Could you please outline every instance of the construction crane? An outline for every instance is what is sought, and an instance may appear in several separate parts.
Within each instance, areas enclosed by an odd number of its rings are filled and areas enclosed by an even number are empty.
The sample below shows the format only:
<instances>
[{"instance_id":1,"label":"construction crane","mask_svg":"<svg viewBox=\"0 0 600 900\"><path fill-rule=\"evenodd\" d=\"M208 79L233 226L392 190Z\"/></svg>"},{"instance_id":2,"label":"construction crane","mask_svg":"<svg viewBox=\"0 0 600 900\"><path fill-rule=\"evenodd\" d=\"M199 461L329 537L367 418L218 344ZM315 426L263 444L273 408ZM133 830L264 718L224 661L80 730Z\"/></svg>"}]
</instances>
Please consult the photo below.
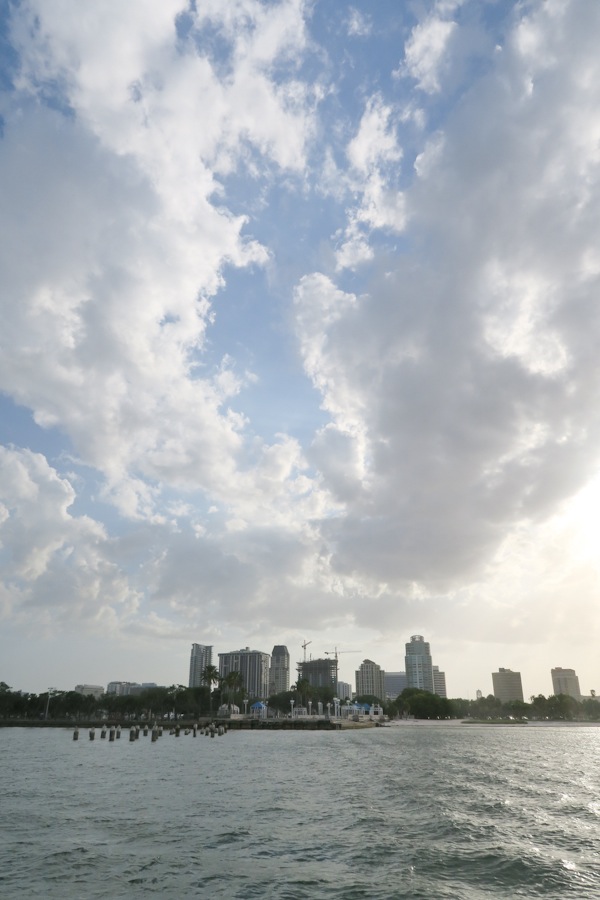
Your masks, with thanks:
<instances>
[{"instance_id":1,"label":"construction crane","mask_svg":"<svg viewBox=\"0 0 600 900\"><path fill-rule=\"evenodd\" d=\"M338 650L337 646L333 651L324 651L326 655L334 655L337 662L338 656L338 654L345 653L362 653L362 651L353 650L349 651L348 650L344 651L338 651Z\"/></svg>"},{"instance_id":2,"label":"construction crane","mask_svg":"<svg viewBox=\"0 0 600 900\"><path fill-rule=\"evenodd\" d=\"M304 651L304 662L306 662L306 648L313 642L311 641L304 641L302 645L301 645Z\"/></svg>"}]
</instances>

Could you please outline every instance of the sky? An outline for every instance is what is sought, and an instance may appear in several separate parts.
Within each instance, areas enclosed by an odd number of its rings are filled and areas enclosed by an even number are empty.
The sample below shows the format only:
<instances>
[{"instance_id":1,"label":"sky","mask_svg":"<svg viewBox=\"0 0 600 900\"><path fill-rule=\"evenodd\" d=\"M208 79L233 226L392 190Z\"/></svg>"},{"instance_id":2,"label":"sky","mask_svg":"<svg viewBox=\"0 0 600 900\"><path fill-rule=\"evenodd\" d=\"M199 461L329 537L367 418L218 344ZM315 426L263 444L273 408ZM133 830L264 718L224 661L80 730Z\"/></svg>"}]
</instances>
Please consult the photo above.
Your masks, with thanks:
<instances>
[{"instance_id":1,"label":"sky","mask_svg":"<svg viewBox=\"0 0 600 900\"><path fill-rule=\"evenodd\" d=\"M390 671L404 670L404 646L413 634L425 635L453 698L492 693L491 673L501 666L521 671L525 696L552 693L551 666L575 667L584 693L600 688L600 473L600 4L569 0L380 0L376 3L313 0L186 0L0 0L0 678L15 689L38 692L117 680L187 685L191 642L214 645L214 653L287 645L294 661L336 650L345 682L366 657Z\"/></svg>"}]
</instances>

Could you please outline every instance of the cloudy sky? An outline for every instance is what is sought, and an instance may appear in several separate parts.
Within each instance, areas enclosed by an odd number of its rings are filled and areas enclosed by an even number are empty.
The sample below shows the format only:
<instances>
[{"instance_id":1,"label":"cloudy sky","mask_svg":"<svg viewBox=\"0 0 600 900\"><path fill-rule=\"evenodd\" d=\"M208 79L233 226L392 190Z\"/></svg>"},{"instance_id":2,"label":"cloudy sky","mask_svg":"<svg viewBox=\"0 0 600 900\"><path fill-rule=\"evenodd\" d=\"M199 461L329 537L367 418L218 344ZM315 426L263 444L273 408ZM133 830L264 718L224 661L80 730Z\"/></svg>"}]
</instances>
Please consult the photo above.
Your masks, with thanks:
<instances>
[{"instance_id":1,"label":"cloudy sky","mask_svg":"<svg viewBox=\"0 0 600 900\"><path fill-rule=\"evenodd\" d=\"M339 647L342 678L349 681L365 656L391 671L404 669L404 644L414 632L425 635L455 697L491 692L491 672L501 665L522 671L525 694L551 693L550 667L575 667L584 692L600 687L599 535L600 518L600 4L575 0L443 0L332 2L323 0L163 0L2 0L0 42L0 679L24 691L123 680L187 683L190 642L213 643L215 652L285 643L298 661L304 639L315 656Z\"/></svg>"}]
</instances>

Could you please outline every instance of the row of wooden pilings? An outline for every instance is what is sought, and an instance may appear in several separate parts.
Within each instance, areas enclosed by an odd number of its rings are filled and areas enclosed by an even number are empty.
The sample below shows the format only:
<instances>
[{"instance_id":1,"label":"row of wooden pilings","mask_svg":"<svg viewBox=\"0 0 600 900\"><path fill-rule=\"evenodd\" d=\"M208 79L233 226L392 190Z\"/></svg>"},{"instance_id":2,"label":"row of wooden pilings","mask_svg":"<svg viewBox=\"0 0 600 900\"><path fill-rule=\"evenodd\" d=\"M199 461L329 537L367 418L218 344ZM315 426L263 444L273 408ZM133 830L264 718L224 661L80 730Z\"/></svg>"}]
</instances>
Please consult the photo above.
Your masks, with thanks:
<instances>
[{"instance_id":1,"label":"row of wooden pilings","mask_svg":"<svg viewBox=\"0 0 600 900\"><path fill-rule=\"evenodd\" d=\"M183 728L183 735L192 734L195 738L198 734L212 737L224 735L227 731L227 725L211 723L202 727L194 724L190 727ZM142 726L136 725L129 728L129 738L130 742L138 740L141 732L145 738L150 733L153 744L163 733L163 726L155 723L151 728L147 725ZM108 738L110 742L121 738L121 726L103 726L100 731L100 739L106 739L108 732ZM170 728L169 734L179 737L182 731L181 725L177 724ZM96 735L96 729L93 725L89 730L89 739L93 741ZM76 726L73 733L73 740L77 741L79 737L79 727Z\"/></svg>"}]
</instances>

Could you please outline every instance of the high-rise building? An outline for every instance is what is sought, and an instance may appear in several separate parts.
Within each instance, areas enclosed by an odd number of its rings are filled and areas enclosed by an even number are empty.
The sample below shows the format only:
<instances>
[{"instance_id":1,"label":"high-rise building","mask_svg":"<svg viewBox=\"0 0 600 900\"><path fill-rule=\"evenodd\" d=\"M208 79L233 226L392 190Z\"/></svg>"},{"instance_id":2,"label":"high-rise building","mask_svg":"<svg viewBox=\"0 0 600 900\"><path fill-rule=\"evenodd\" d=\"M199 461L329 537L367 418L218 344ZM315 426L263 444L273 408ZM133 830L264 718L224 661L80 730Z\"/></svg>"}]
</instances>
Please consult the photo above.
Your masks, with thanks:
<instances>
[{"instance_id":1,"label":"high-rise building","mask_svg":"<svg viewBox=\"0 0 600 900\"><path fill-rule=\"evenodd\" d=\"M515 672L509 669L500 667L497 672L492 673L493 687L494 696L503 703L515 700L523 701L523 692L520 672Z\"/></svg>"},{"instance_id":2,"label":"high-rise building","mask_svg":"<svg viewBox=\"0 0 600 900\"><path fill-rule=\"evenodd\" d=\"M204 685L202 678L202 673L206 667L212 665L212 656L213 646L199 644L193 642L191 650L189 676L189 687L199 687Z\"/></svg>"},{"instance_id":3,"label":"high-rise building","mask_svg":"<svg viewBox=\"0 0 600 900\"><path fill-rule=\"evenodd\" d=\"M335 693L338 681L338 663L337 658L329 658L305 661L297 663L298 679L306 679L312 687L319 688L327 687L332 689Z\"/></svg>"},{"instance_id":4,"label":"high-rise building","mask_svg":"<svg viewBox=\"0 0 600 900\"><path fill-rule=\"evenodd\" d=\"M575 670L557 667L551 669L551 673L554 695L565 694L581 702L581 694L578 676L576 674Z\"/></svg>"},{"instance_id":5,"label":"high-rise building","mask_svg":"<svg viewBox=\"0 0 600 900\"><path fill-rule=\"evenodd\" d=\"M338 681L336 688L336 696L341 700L352 700L352 685L349 683Z\"/></svg>"},{"instance_id":6,"label":"high-rise building","mask_svg":"<svg viewBox=\"0 0 600 900\"><path fill-rule=\"evenodd\" d=\"M407 688L417 688L434 694L433 669L429 642L424 641L423 635L413 635L410 640L405 646L406 650L405 660L407 683Z\"/></svg>"},{"instance_id":7,"label":"high-rise building","mask_svg":"<svg viewBox=\"0 0 600 900\"><path fill-rule=\"evenodd\" d=\"M385 672L384 678L385 698L388 700L395 700L407 686L407 678L405 672Z\"/></svg>"},{"instance_id":8,"label":"high-rise building","mask_svg":"<svg viewBox=\"0 0 600 900\"><path fill-rule=\"evenodd\" d=\"M114 694L118 696L126 696L130 695L132 689L139 686L138 682L113 681L108 683L106 691L107 694Z\"/></svg>"},{"instance_id":9,"label":"high-rise building","mask_svg":"<svg viewBox=\"0 0 600 900\"><path fill-rule=\"evenodd\" d=\"M290 657L287 647L283 645L275 645L272 650L269 674L269 695L285 692L289 691L290 681Z\"/></svg>"},{"instance_id":10,"label":"high-rise building","mask_svg":"<svg viewBox=\"0 0 600 900\"><path fill-rule=\"evenodd\" d=\"M380 701L385 700L385 673L378 664L366 658L355 673L356 685L356 692L357 696L373 695Z\"/></svg>"},{"instance_id":11,"label":"high-rise building","mask_svg":"<svg viewBox=\"0 0 600 900\"><path fill-rule=\"evenodd\" d=\"M440 671L438 666L433 665L433 675L434 693L443 698L447 697L445 673Z\"/></svg>"},{"instance_id":12,"label":"high-rise building","mask_svg":"<svg viewBox=\"0 0 600 900\"><path fill-rule=\"evenodd\" d=\"M270 655L264 652L252 650L247 647L243 649L227 653L219 653L219 674L223 679L231 672L235 671L241 674L244 687L250 699L264 700L269 697L269 679Z\"/></svg>"}]
</instances>

